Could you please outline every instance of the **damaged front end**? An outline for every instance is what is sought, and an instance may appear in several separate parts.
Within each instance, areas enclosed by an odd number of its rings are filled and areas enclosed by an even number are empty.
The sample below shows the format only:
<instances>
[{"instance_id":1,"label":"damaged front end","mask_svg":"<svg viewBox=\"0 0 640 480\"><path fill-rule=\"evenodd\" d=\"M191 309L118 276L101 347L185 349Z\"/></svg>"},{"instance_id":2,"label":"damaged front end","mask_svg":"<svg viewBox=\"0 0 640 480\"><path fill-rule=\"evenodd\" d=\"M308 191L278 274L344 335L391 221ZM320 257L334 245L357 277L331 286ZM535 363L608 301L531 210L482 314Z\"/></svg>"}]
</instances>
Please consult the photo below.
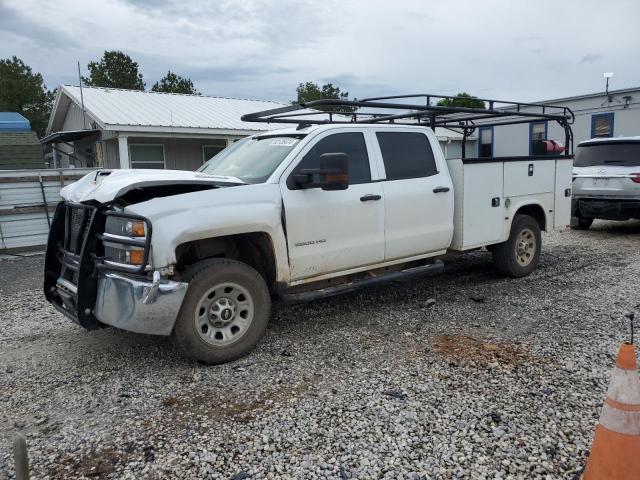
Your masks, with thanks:
<instances>
[{"instance_id":1,"label":"damaged front end","mask_svg":"<svg viewBox=\"0 0 640 480\"><path fill-rule=\"evenodd\" d=\"M164 278L160 270L155 270L151 264L151 245L152 225L146 218L110 208L96 202L78 203L66 201L58 205L53 218L46 251L44 283L45 298L59 311L86 329L96 329L108 325L134 332L169 336L187 290L187 284Z\"/></svg>"}]
</instances>

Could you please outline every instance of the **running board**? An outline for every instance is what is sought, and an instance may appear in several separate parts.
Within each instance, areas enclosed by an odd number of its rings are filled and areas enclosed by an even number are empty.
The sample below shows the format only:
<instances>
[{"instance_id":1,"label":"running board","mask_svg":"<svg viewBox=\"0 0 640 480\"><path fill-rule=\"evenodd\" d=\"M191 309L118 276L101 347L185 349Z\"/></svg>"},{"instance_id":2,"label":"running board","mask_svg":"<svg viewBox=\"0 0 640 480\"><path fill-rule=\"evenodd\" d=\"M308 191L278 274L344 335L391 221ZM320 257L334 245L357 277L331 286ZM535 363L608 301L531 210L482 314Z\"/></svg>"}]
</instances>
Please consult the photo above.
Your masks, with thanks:
<instances>
[{"instance_id":1,"label":"running board","mask_svg":"<svg viewBox=\"0 0 640 480\"><path fill-rule=\"evenodd\" d=\"M441 260L437 260L430 264L398 271L394 271L380 275L315 290L307 291L299 293L284 293L280 294L280 298L286 303L299 303L311 301L332 296L357 290L362 288L385 283L396 280L404 280L410 278L432 274L436 274L442 272L444 268L444 264Z\"/></svg>"}]
</instances>

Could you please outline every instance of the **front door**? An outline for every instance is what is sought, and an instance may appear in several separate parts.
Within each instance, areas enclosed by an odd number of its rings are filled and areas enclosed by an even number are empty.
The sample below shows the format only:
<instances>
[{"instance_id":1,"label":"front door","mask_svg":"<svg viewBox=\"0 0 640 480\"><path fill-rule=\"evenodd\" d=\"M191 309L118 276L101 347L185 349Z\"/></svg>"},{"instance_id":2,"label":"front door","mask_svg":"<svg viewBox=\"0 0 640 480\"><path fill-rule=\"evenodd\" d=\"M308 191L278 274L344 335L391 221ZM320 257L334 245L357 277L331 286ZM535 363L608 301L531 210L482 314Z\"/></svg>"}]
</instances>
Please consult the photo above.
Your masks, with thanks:
<instances>
[{"instance_id":1,"label":"front door","mask_svg":"<svg viewBox=\"0 0 640 480\"><path fill-rule=\"evenodd\" d=\"M382 262L384 258L384 202L381 183L372 181L371 166L364 133L349 131L338 133L334 130L316 139L302 151L296 166L281 180L281 186L285 215L291 277L294 281ZM325 153L345 153L349 160L349 186L347 190L327 191L318 188L301 188L291 179L299 169L319 168L319 156Z\"/></svg>"}]
</instances>

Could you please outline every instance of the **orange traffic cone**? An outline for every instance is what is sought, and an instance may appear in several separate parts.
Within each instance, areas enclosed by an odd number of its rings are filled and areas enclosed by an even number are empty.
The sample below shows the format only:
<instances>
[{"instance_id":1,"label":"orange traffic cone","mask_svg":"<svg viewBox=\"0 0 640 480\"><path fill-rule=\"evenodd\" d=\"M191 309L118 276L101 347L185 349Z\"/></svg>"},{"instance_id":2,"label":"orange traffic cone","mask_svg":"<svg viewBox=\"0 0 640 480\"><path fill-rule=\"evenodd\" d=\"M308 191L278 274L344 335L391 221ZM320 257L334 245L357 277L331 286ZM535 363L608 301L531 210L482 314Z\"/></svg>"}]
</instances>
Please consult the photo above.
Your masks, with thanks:
<instances>
[{"instance_id":1,"label":"orange traffic cone","mask_svg":"<svg viewBox=\"0 0 640 480\"><path fill-rule=\"evenodd\" d=\"M630 343L624 343L620 347L616 363L594 438L593 443L583 476L583 480L625 480L640 479L640 380L638 376L636 355L634 345Z\"/></svg>"}]
</instances>

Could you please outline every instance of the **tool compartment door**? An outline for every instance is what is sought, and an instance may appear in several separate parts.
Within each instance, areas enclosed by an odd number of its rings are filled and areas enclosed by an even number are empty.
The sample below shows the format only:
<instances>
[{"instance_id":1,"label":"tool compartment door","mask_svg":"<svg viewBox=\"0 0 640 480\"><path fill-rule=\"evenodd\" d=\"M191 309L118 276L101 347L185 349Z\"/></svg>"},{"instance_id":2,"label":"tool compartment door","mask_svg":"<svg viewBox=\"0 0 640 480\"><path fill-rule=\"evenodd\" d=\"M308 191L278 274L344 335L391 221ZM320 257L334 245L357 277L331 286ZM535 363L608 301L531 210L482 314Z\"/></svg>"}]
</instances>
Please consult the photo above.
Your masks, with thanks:
<instances>
[{"instance_id":1,"label":"tool compartment door","mask_svg":"<svg viewBox=\"0 0 640 480\"><path fill-rule=\"evenodd\" d=\"M471 163L464 163L463 171L462 208L462 249L472 248L501 241L504 212L502 195L503 185L503 162L487 162Z\"/></svg>"},{"instance_id":2,"label":"tool compartment door","mask_svg":"<svg viewBox=\"0 0 640 480\"><path fill-rule=\"evenodd\" d=\"M504 198L543 193L550 193L554 191L555 185L555 160L551 159L547 160L528 160L504 161Z\"/></svg>"},{"instance_id":3,"label":"tool compartment door","mask_svg":"<svg viewBox=\"0 0 640 480\"><path fill-rule=\"evenodd\" d=\"M570 224L571 218L572 186L572 174L573 162L571 158L556 160L555 185L555 193L554 197L555 201L553 219L553 228L557 229L561 229Z\"/></svg>"}]
</instances>

